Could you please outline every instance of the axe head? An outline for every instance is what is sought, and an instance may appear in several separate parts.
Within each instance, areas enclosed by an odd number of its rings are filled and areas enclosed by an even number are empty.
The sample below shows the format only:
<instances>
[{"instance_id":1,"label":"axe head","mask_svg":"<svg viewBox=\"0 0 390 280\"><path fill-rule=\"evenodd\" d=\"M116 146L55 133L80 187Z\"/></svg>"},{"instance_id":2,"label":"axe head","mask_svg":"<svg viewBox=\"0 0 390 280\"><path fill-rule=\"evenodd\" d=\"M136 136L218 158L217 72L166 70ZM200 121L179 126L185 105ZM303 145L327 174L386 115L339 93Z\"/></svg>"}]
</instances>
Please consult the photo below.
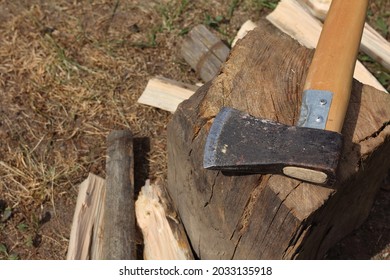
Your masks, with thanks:
<instances>
[{"instance_id":1,"label":"axe head","mask_svg":"<svg viewBox=\"0 0 390 280\"><path fill-rule=\"evenodd\" d=\"M236 173L282 174L305 181L330 186L335 182L337 168L342 148L342 135L335 132L319 129L286 125L269 120L254 117L234 109L224 107L217 115L210 130L206 143L204 157L204 168Z\"/></svg>"}]
</instances>

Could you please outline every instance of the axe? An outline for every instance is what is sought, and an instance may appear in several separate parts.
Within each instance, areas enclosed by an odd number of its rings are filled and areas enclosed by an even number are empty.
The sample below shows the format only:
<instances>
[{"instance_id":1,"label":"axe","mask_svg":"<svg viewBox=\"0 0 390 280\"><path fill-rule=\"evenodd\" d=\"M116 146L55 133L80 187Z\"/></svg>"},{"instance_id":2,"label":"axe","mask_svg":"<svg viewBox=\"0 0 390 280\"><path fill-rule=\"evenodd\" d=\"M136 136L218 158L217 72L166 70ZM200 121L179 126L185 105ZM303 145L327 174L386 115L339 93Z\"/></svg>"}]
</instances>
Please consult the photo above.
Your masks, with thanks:
<instances>
[{"instance_id":1,"label":"axe","mask_svg":"<svg viewBox=\"0 0 390 280\"><path fill-rule=\"evenodd\" d=\"M290 126L265 119L257 118L232 108L223 107L215 118L206 141L204 155L204 168L236 173L282 174L301 180L318 184L330 186L335 183L338 164L342 150L343 140L341 132L351 93L353 74L365 20L368 0L333 0L324 24L305 82L299 119L296 126Z\"/></svg>"}]
</instances>

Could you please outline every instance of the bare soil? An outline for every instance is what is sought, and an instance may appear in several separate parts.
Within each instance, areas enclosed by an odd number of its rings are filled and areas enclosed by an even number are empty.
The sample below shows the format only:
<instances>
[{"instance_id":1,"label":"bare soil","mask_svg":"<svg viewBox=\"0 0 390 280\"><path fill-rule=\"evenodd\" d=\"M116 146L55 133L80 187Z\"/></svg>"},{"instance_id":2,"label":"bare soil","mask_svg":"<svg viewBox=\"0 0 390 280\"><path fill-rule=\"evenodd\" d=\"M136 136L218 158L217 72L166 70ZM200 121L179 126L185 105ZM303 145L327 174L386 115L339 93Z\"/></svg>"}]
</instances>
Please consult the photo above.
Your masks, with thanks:
<instances>
[{"instance_id":1,"label":"bare soil","mask_svg":"<svg viewBox=\"0 0 390 280\"><path fill-rule=\"evenodd\" d=\"M200 23L207 25L215 34L229 44L242 24L248 19L255 21L268 14L278 1L244 0L214 0L206 1L164 0L94 1L64 0L50 1L30 0L0 1L0 240L0 259L65 259L78 186L87 176L89 172L105 177L106 136L113 129L131 129L135 137L135 183L137 188L143 185L145 179L166 181L166 126L171 116L168 112L138 104L137 100L151 77L158 75L193 84L200 81L196 74L179 55L180 42L191 28ZM337 244L326 256L330 259L390 259L390 183L388 178L378 195L366 223ZM390 35L388 30L390 2L386 0L371 1L368 20L389 41ZM366 65L381 81L386 88L390 91L390 74L366 55L361 55Z\"/></svg>"}]
</instances>

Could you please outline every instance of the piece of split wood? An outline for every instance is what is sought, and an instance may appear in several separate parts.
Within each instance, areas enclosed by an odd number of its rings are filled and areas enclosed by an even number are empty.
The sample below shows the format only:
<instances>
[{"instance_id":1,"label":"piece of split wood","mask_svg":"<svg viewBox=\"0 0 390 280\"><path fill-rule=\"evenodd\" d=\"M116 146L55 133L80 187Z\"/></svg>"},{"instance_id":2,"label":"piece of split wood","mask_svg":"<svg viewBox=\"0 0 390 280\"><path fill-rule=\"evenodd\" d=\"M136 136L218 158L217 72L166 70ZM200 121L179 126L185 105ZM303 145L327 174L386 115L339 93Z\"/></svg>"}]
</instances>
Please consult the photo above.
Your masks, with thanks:
<instances>
[{"instance_id":1,"label":"piece of split wood","mask_svg":"<svg viewBox=\"0 0 390 280\"><path fill-rule=\"evenodd\" d=\"M157 77L150 79L144 91L138 100L139 103L159 108L173 113L181 102L189 98L198 88L198 86L188 84L169 79L162 77Z\"/></svg>"},{"instance_id":2,"label":"piece of split wood","mask_svg":"<svg viewBox=\"0 0 390 280\"><path fill-rule=\"evenodd\" d=\"M245 37L249 31L253 30L257 25L253 21L249 20L247 20L240 28L235 38L233 39L232 44L232 48L234 47L238 40L239 40Z\"/></svg>"},{"instance_id":3,"label":"piece of split wood","mask_svg":"<svg viewBox=\"0 0 390 280\"><path fill-rule=\"evenodd\" d=\"M305 8L309 10L312 15L319 19L324 20L330 7L332 0L298 0Z\"/></svg>"},{"instance_id":4,"label":"piece of split wood","mask_svg":"<svg viewBox=\"0 0 390 280\"><path fill-rule=\"evenodd\" d=\"M365 23L361 44L361 50L383 66L390 71L390 43L382 36L372 27L367 23ZM305 8L309 10L311 14L323 21L325 18L330 6L331 0L298 0Z\"/></svg>"},{"instance_id":5,"label":"piece of split wood","mask_svg":"<svg viewBox=\"0 0 390 280\"><path fill-rule=\"evenodd\" d=\"M181 55L185 60L196 72L204 82L207 82L214 78L219 72L220 67L225 61L230 51L230 49L215 35L205 26L200 24L193 28L183 40L180 51Z\"/></svg>"},{"instance_id":6,"label":"piece of split wood","mask_svg":"<svg viewBox=\"0 0 390 280\"><path fill-rule=\"evenodd\" d=\"M361 50L383 66L390 71L390 43L384 38L373 28L369 24L365 23L364 31L363 35L362 40Z\"/></svg>"},{"instance_id":7,"label":"piece of split wood","mask_svg":"<svg viewBox=\"0 0 390 280\"><path fill-rule=\"evenodd\" d=\"M137 222L142 231L144 242L144 259L151 260L184 260L193 259L192 251L180 220L173 208L172 203L167 194L161 187L155 184L150 184L150 180L147 180L144 187L142 187L135 205Z\"/></svg>"},{"instance_id":8,"label":"piece of split wood","mask_svg":"<svg viewBox=\"0 0 390 280\"><path fill-rule=\"evenodd\" d=\"M308 48L315 48L317 44L322 28L322 23L307 12L305 10L296 0L281 0L274 11L265 18L282 31L295 39ZM355 68L354 78L365 84L375 87L375 88L386 92L386 90L368 70L357 60ZM337 64L337 61L333 62Z\"/></svg>"},{"instance_id":9,"label":"piece of split wood","mask_svg":"<svg viewBox=\"0 0 390 280\"><path fill-rule=\"evenodd\" d=\"M136 228L134 200L135 195L134 190L134 164L133 141L133 135L131 131L127 129L125 130L112 130L107 137L106 182L106 187L105 198L103 206L104 208L103 223L102 227L103 231L102 246L102 259L107 260L136 260Z\"/></svg>"},{"instance_id":10,"label":"piece of split wood","mask_svg":"<svg viewBox=\"0 0 390 280\"><path fill-rule=\"evenodd\" d=\"M102 201L104 201L105 191L105 179L90 173L87 179L80 184L72 225L67 255L67 260L80 260L99 259L101 255L102 229Z\"/></svg>"}]
</instances>

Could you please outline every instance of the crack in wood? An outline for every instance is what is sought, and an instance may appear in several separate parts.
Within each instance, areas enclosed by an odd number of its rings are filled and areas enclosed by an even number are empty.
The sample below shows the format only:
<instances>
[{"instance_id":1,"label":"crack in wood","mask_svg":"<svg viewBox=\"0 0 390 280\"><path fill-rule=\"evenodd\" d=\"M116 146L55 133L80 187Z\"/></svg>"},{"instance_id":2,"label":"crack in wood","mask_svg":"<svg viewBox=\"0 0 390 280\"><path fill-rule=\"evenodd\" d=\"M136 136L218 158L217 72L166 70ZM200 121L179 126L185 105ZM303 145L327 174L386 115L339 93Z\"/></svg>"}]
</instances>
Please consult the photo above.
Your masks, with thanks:
<instances>
[{"instance_id":1,"label":"crack in wood","mask_svg":"<svg viewBox=\"0 0 390 280\"><path fill-rule=\"evenodd\" d=\"M254 187L250 194L248 199L241 216L236 225L234 230L230 236L230 240L232 240L236 234L239 235L238 240L240 240L242 235L244 234L248 227L248 225L252 215L254 206L256 203L258 199L261 192L267 184L268 180L270 179L272 175L262 175L259 179L259 180L258 184Z\"/></svg>"},{"instance_id":2,"label":"crack in wood","mask_svg":"<svg viewBox=\"0 0 390 280\"><path fill-rule=\"evenodd\" d=\"M201 254L201 238L199 235L198 246L198 258L201 259L202 259Z\"/></svg>"},{"instance_id":3,"label":"crack in wood","mask_svg":"<svg viewBox=\"0 0 390 280\"><path fill-rule=\"evenodd\" d=\"M299 182L281 201L280 202L275 213L273 213L273 216L271 221L268 225L265 233L261 242L260 243L261 245L259 246L263 245L266 239L266 238L270 238L268 234L279 212L279 211L284 204L284 203L287 199L303 182ZM288 216L293 210L294 209L289 209L283 220L283 222L279 225L281 226ZM276 195L275 193L275 197L278 197L279 192Z\"/></svg>"},{"instance_id":4,"label":"crack in wood","mask_svg":"<svg viewBox=\"0 0 390 280\"><path fill-rule=\"evenodd\" d=\"M301 248L303 248L305 244L303 241L305 237L309 236L311 231L317 225L313 224L309 224L306 219L301 225L299 229L295 234L293 238L292 237L293 242L291 242L291 246L288 246L283 256L285 259L285 257L289 259L295 259L305 251ZM288 254L292 254L289 257Z\"/></svg>"},{"instance_id":5,"label":"crack in wood","mask_svg":"<svg viewBox=\"0 0 390 280\"><path fill-rule=\"evenodd\" d=\"M294 248L297 243L297 242L300 238L302 234L305 230L304 224L303 226L302 224L294 234L290 240L288 245L284 251L282 255L282 259L286 259L287 255L287 254L291 253L291 252Z\"/></svg>"},{"instance_id":6,"label":"crack in wood","mask_svg":"<svg viewBox=\"0 0 390 280\"><path fill-rule=\"evenodd\" d=\"M220 173L220 172L219 170L216 174L216 176L214 178L213 182L211 186L211 191L210 195L208 199L209 200L205 202L204 207L207 207L210 203L213 197L214 193L214 186L215 188L217 178Z\"/></svg>"},{"instance_id":7,"label":"crack in wood","mask_svg":"<svg viewBox=\"0 0 390 280\"><path fill-rule=\"evenodd\" d=\"M389 125L390 125L390 120L386 122L380 127L380 128L370 135L369 135L363 139L359 140L358 142L359 144L370 139L375 138Z\"/></svg>"},{"instance_id":8,"label":"crack in wood","mask_svg":"<svg viewBox=\"0 0 390 280\"><path fill-rule=\"evenodd\" d=\"M211 116L207 117L199 115L199 116L196 117L199 119L199 125L195 125L194 123L193 135L191 140L191 144L194 142L199 135L202 135L201 131L205 128L205 126L213 120L216 116L216 115Z\"/></svg>"},{"instance_id":9,"label":"crack in wood","mask_svg":"<svg viewBox=\"0 0 390 280\"><path fill-rule=\"evenodd\" d=\"M201 130L205 123L207 123L206 121L204 124L200 126L196 126L194 127L194 131L192 139L192 142L197 138Z\"/></svg>"},{"instance_id":10,"label":"crack in wood","mask_svg":"<svg viewBox=\"0 0 390 280\"><path fill-rule=\"evenodd\" d=\"M188 157L191 157L193 150L192 148L191 148L188 153Z\"/></svg>"},{"instance_id":11,"label":"crack in wood","mask_svg":"<svg viewBox=\"0 0 390 280\"><path fill-rule=\"evenodd\" d=\"M330 226L326 231L318 245L317 249L315 253L315 258L318 258L319 250L320 252L321 247L325 240L328 236L333 228L333 225L330 225Z\"/></svg>"},{"instance_id":12,"label":"crack in wood","mask_svg":"<svg viewBox=\"0 0 390 280\"><path fill-rule=\"evenodd\" d=\"M272 94L270 94L270 97L274 112L275 121L278 122L279 122L279 120L276 108L274 99Z\"/></svg>"},{"instance_id":13,"label":"crack in wood","mask_svg":"<svg viewBox=\"0 0 390 280\"><path fill-rule=\"evenodd\" d=\"M235 256L237 249L239 246L242 236L243 235L241 235L238 240L236 244L235 245L232 255L230 259L233 260Z\"/></svg>"},{"instance_id":14,"label":"crack in wood","mask_svg":"<svg viewBox=\"0 0 390 280\"><path fill-rule=\"evenodd\" d=\"M290 192L286 195L284 199L282 199L281 203L283 204L292 193L304 182L300 181L302 182L299 182L296 186L292 188Z\"/></svg>"}]
</instances>

